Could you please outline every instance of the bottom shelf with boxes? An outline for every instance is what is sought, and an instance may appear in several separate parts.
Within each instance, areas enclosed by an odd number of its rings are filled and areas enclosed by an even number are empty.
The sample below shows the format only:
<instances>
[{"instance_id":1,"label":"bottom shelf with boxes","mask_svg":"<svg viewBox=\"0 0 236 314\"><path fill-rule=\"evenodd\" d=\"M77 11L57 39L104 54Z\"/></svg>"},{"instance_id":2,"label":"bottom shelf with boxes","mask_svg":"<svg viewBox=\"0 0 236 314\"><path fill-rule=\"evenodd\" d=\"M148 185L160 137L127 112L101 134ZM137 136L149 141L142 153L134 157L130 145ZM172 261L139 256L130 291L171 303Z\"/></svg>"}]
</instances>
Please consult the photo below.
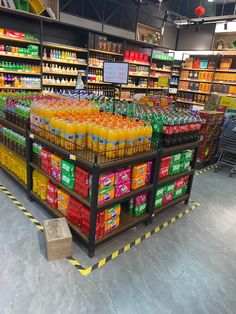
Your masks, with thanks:
<instances>
[{"instance_id":1,"label":"bottom shelf with boxes","mask_svg":"<svg viewBox=\"0 0 236 314\"><path fill-rule=\"evenodd\" d=\"M173 200L178 198L187 193L187 189L189 178L189 176L186 176L174 182L169 184L162 187L159 187L156 194L155 204L155 208L162 207L160 206L165 205L169 203Z\"/></svg>"},{"instance_id":2,"label":"bottom shelf with boxes","mask_svg":"<svg viewBox=\"0 0 236 314\"><path fill-rule=\"evenodd\" d=\"M71 196L51 182L48 178L37 170L33 170L33 192L37 194L42 201L46 201L49 206L54 209L57 210L66 217L68 221L78 227L83 234L87 237L89 236L90 226L90 209L72 196ZM99 239L116 229L120 226L120 220L121 210L122 210L125 215L138 217L142 215L146 212L147 197L147 193L143 193L132 199L130 201L123 204L121 209L121 204L116 205L101 211L97 214L96 233L96 239Z\"/></svg>"}]
</instances>

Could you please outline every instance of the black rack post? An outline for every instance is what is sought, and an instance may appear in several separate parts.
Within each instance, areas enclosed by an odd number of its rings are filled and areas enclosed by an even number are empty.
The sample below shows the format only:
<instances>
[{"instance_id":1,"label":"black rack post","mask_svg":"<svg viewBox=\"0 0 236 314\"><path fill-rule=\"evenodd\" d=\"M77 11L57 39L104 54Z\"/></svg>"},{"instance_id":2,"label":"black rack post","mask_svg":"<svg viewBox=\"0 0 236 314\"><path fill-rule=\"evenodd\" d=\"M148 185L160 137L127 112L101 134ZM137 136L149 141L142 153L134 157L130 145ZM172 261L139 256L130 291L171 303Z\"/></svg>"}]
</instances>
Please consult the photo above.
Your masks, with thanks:
<instances>
[{"instance_id":1,"label":"black rack post","mask_svg":"<svg viewBox=\"0 0 236 314\"><path fill-rule=\"evenodd\" d=\"M194 153L193 158L191 163L191 167L194 171L190 176L189 178L187 190L187 194L189 195L188 199L185 200L185 204L187 205L189 203L191 191L192 190L192 186L194 177L194 175L196 168L197 159L199 146L198 146L194 148Z\"/></svg>"},{"instance_id":2,"label":"black rack post","mask_svg":"<svg viewBox=\"0 0 236 314\"><path fill-rule=\"evenodd\" d=\"M155 200L158 183L158 177L160 169L161 153L160 148L157 152L156 157L157 158L153 159L152 173L152 179L153 187L151 191L149 192L150 194L150 198L148 198L147 206L147 210L149 214L149 216L147 224L153 223L152 222L152 220L154 216L153 214L155 205Z\"/></svg>"},{"instance_id":3,"label":"black rack post","mask_svg":"<svg viewBox=\"0 0 236 314\"><path fill-rule=\"evenodd\" d=\"M32 189L33 185L32 183L33 179L33 170L30 164L32 160L33 149L33 145L32 136L28 130L27 130L25 135L26 139L26 161L27 179L27 196L30 201L32 201L31 194Z\"/></svg>"},{"instance_id":4,"label":"black rack post","mask_svg":"<svg viewBox=\"0 0 236 314\"><path fill-rule=\"evenodd\" d=\"M95 250L96 230L97 219L98 199L99 179L100 174L100 170L97 164L97 154L95 157L95 162L92 171L92 188L91 186L92 192L91 197L90 218L90 226L89 235L88 252L88 256L92 258L93 256L94 258Z\"/></svg>"}]
</instances>

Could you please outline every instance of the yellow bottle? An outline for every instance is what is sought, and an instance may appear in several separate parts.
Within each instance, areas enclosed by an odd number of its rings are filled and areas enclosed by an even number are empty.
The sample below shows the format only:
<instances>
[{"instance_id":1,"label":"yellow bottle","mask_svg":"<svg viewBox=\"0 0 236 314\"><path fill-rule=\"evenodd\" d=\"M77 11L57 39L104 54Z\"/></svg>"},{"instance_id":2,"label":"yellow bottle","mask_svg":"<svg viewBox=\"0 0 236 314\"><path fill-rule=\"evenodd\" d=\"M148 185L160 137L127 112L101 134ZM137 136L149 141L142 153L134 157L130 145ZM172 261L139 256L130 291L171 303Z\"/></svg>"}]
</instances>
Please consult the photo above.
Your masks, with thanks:
<instances>
[{"instance_id":1,"label":"yellow bottle","mask_svg":"<svg viewBox=\"0 0 236 314\"><path fill-rule=\"evenodd\" d=\"M107 138L107 128L106 128L102 125L100 126L99 139L99 153L103 154L104 155L106 150Z\"/></svg>"},{"instance_id":2,"label":"yellow bottle","mask_svg":"<svg viewBox=\"0 0 236 314\"><path fill-rule=\"evenodd\" d=\"M85 147L85 139L86 129L86 125L83 123L77 123L76 126L76 149L79 150L83 150Z\"/></svg>"}]
</instances>

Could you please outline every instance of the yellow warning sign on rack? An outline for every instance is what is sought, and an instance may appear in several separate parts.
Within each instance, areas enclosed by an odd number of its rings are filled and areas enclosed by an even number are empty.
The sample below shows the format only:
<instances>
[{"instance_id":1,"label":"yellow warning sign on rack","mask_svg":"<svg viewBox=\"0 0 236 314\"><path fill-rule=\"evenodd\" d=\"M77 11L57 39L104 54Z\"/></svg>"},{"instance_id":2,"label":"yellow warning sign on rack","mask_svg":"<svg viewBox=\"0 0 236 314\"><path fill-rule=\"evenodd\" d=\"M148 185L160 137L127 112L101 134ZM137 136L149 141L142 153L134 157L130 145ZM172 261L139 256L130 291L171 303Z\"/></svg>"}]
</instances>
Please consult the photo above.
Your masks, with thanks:
<instances>
[{"instance_id":1,"label":"yellow warning sign on rack","mask_svg":"<svg viewBox=\"0 0 236 314\"><path fill-rule=\"evenodd\" d=\"M220 105L224 106L228 108L236 109L236 97L222 96L220 100Z\"/></svg>"}]
</instances>

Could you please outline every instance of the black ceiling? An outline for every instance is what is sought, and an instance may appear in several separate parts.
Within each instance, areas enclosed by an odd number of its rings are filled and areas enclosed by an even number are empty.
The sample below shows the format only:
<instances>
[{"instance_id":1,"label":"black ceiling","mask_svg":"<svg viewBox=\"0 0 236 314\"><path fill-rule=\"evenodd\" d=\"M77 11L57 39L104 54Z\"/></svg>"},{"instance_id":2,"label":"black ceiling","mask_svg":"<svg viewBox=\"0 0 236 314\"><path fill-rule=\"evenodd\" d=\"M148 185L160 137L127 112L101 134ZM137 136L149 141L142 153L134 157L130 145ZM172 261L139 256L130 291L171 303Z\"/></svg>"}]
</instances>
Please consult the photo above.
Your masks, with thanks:
<instances>
[{"instance_id":1,"label":"black ceiling","mask_svg":"<svg viewBox=\"0 0 236 314\"><path fill-rule=\"evenodd\" d=\"M126 29L133 31L135 31L137 14L137 8L139 5L139 16L138 20L145 24L160 27L165 11L170 9L169 21L174 21L179 15L180 19L183 16L190 18L197 17L194 13L195 8L201 4L206 8L206 12L205 16L210 16L231 15L236 13L236 2L232 0L214 0L214 2L208 2L208 0L163 0L161 6L159 0L60 0L60 7L62 11L75 15Z\"/></svg>"}]
</instances>

